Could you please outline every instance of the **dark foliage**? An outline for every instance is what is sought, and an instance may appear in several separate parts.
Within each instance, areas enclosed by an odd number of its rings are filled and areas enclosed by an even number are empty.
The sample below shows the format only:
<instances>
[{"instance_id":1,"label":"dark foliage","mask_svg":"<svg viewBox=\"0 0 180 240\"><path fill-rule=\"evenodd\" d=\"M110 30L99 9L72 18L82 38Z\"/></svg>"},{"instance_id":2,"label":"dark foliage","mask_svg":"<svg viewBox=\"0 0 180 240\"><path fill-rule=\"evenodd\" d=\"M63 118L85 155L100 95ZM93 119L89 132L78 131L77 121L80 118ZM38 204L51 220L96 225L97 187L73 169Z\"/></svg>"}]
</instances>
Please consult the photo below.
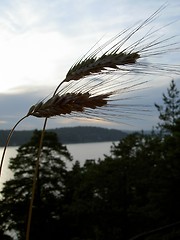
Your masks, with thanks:
<instances>
[{"instance_id":1,"label":"dark foliage","mask_svg":"<svg viewBox=\"0 0 180 240\"><path fill-rule=\"evenodd\" d=\"M162 97L164 105L161 105L155 104L155 106L157 109L159 113L159 118L161 121L158 125L161 130L165 132L171 132L176 125L177 121L179 121L180 117L180 93L175 84L174 80L172 80L170 84L170 86L167 90L167 95L163 93L163 97Z\"/></svg>"}]
</instances>

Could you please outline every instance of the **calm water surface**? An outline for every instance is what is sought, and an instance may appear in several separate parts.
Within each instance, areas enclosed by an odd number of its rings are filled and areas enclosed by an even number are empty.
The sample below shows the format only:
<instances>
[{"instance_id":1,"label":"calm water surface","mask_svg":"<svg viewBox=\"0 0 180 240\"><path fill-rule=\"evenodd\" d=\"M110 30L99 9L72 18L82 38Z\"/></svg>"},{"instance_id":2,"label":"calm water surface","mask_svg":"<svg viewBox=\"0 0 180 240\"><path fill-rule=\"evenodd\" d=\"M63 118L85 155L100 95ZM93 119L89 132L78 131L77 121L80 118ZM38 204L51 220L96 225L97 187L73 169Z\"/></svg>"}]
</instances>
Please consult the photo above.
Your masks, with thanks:
<instances>
[{"instance_id":1,"label":"calm water surface","mask_svg":"<svg viewBox=\"0 0 180 240\"><path fill-rule=\"evenodd\" d=\"M68 163L67 166L68 167L70 168L75 161L78 160L82 166L86 159L93 159L98 160L99 158L103 159L105 153L106 155L110 154L110 147L112 146L112 142L101 142L99 143L92 143L72 144L67 144L68 151L70 152L73 157L73 161L72 163ZM2 174L0 178L0 190L2 187L2 183L7 180L11 178L13 176L11 172L8 168L9 160L12 157L16 157L18 147L8 147L6 151L6 153L3 165ZM2 156L3 148L0 147L0 156Z\"/></svg>"}]
</instances>

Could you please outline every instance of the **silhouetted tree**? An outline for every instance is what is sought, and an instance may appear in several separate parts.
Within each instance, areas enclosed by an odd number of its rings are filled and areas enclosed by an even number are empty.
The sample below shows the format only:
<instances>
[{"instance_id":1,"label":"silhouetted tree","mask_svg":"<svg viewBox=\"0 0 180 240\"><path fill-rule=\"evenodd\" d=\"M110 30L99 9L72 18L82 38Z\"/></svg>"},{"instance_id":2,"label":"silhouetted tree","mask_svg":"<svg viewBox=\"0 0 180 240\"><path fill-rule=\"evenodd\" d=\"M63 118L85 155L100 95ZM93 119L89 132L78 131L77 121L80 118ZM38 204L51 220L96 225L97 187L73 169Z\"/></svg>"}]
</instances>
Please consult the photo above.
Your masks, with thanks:
<instances>
[{"instance_id":1,"label":"silhouetted tree","mask_svg":"<svg viewBox=\"0 0 180 240\"><path fill-rule=\"evenodd\" d=\"M31 233L31 239L49 239L54 236L57 236L57 223L59 224L61 217L61 200L64 193L64 181L66 173L66 169L65 160L70 160L71 157L65 146L61 145L58 141L56 134L51 132L46 132L43 144L43 147L40 159L39 169L36 190L35 199L33 207ZM36 130L28 143L19 147L18 152L16 157L10 159L9 168L14 172L14 177L6 182L1 192L2 196L0 203L0 218L4 231L9 230L9 231L14 230L18 233L18 239L25 239L24 235L26 230L27 217L32 187L32 182L40 137L41 132Z\"/></svg>"},{"instance_id":2,"label":"silhouetted tree","mask_svg":"<svg viewBox=\"0 0 180 240\"><path fill-rule=\"evenodd\" d=\"M159 126L161 130L170 131L175 127L177 121L180 121L180 97L179 93L180 93L175 84L174 80L172 80L168 89L167 90L167 95L163 93L163 98L162 98L164 105L159 105L155 103L155 106L159 112L159 118L161 121L162 122L157 125Z\"/></svg>"}]
</instances>

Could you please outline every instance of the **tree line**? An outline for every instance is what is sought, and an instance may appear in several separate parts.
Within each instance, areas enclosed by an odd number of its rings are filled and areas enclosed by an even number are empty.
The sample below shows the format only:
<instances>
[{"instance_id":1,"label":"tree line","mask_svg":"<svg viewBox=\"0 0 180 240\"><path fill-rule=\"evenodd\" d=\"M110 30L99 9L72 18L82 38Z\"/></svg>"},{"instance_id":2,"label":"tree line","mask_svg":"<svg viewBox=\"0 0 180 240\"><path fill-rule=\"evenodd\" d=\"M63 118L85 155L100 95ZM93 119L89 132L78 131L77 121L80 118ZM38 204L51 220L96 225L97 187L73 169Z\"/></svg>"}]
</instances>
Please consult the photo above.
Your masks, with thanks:
<instances>
[{"instance_id":1,"label":"tree line","mask_svg":"<svg viewBox=\"0 0 180 240\"><path fill-rule=\"evenodd\" d=\"M120 130L112 129L108 129L99 127L83 126L85 127L79 126L75 127L59 128L46 130L49 131L54 132L57 134L59 142L66 144L90 142L117 141L118 141L124 137L127 136L127 133ZM19 146L24 144L28 142L31 138L33 134L33 130L28 130L24 131L14 131L13 137L12 138L9 144L11 146ZM9 134L10 130L0 130L0 146L4 146L6 142L6 140Z\"/></svg>"},{"instance_id":2,"label":"tree line","mask_svg":"<svg viewBox=\"0 0 180 240\"><path fill-rule=\"evenodd\" d=\"M180 103L179 92L173 80L168 88L167 94L163 94L163 105L155 104L159 114L158 132L153 131L147 135L143 132L130 134L116 144L112 144L110 154L97 161L93 159L87 160L83 166L77 161L69 171L66 167L66 162L71 161L72 157L65 146L59 143L57 135L52 132L46 132L42 152L37 181L35 199L33 207L32 220L30 236L31 240L43 239L86 240L133 240L137 239L152 240L174 240L180 238L180 193L179 189L180 183ZM19 147L16 158L11 158L9 168L14 172L14 178L6 182L1 192L0 207L0 239L12 239L6 232L16 232L19 240L24 240L25 236L29 203L31 195L32 180L41 132L36 130L29 142Z\"/></svg>"}]
</instances>

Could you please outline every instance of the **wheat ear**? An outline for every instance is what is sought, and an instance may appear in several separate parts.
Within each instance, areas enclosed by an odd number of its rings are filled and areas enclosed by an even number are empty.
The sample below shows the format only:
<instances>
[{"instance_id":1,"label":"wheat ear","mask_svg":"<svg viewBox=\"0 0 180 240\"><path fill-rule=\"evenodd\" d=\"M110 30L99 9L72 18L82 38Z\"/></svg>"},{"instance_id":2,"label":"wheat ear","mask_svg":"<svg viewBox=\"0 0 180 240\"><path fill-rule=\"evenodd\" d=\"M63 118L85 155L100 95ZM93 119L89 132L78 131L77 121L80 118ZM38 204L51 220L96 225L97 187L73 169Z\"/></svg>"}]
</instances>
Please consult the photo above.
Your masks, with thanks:
<instances>
[{"instance_id":1,"label":"wheat ear","mask_svg":"<svg viewBox=\"0 0 180 240\"><path fill-rule=\"evenodd\" d=\"M150 29L140 38L127 46L126 47L127 42L141 30L145 28L149 24L154 21L159 14L166 6L165 3L144 21L139 24L135 25L124 30L111 39L109 40L93 51L92 51L95 46L91 49L71 67L67 73L65 78L57 87L54 92L55 95L63 83L71 81L71 80L76 81L87 77L91 75L98 75L104 71L108 74L113 70L117 71L120 70L124 70L119 66L127 66L136 65L138 59L140 59L154 55L157 55L165 53L169 51L175 51L180 48L179 46L175 47L176 43L168 43L174 37L160 39L162 37L155 38L154 34L158 33L162 28L158 28L154 30ZM147 64L143 65L142 62L139 66L138 71L141 72L147 69ZM168 68L169 67L164 65L163 71L168 71ZM153 65L156 66L156 70L158 65ZM169 71L172 71L172 67L170 70Z\"/></svg>"},{"instance_id":2,"label":"wheat ear","mask_svg":"<svg viewBox=\"0 0 180 240\"><path fill-rule=\"evenodd\" d=\"M137 53L129 53L122 52L118 53L114 53L108 54L109 55L104 54L99 58L97 59L96 57L90 58L81 62L80 62L71 68L68 72L66 76L65 81L67 82L71 80L78 80L84 77L87 77L88 75L100 73L102 71L107 69L108 68L115 69L119 69L118 65L119 66L126 65L135 64L138 58L140 58L140 55Z\"/></svg>"},{"instance_id":3,"label":"wheat ear","mask_svg":"<svg viewBox=\"0 0 180 240\"><path fill-rule=\"evenodd\" d=\"M67 93L63 95L55 94L57 95L55 95L47 101L45 102L41 102L33 107L32 106L30 112L29 110L29 115L42 118L50 118L50 117L63 115L70 114L73 112L83 112L86 108L95 109L99 107L105 106L107 103L107 99L110 95L110 93L108 94L102 94L95 96L91 96L91 94L89 93Z\"/></svg>"}]
</instances>

